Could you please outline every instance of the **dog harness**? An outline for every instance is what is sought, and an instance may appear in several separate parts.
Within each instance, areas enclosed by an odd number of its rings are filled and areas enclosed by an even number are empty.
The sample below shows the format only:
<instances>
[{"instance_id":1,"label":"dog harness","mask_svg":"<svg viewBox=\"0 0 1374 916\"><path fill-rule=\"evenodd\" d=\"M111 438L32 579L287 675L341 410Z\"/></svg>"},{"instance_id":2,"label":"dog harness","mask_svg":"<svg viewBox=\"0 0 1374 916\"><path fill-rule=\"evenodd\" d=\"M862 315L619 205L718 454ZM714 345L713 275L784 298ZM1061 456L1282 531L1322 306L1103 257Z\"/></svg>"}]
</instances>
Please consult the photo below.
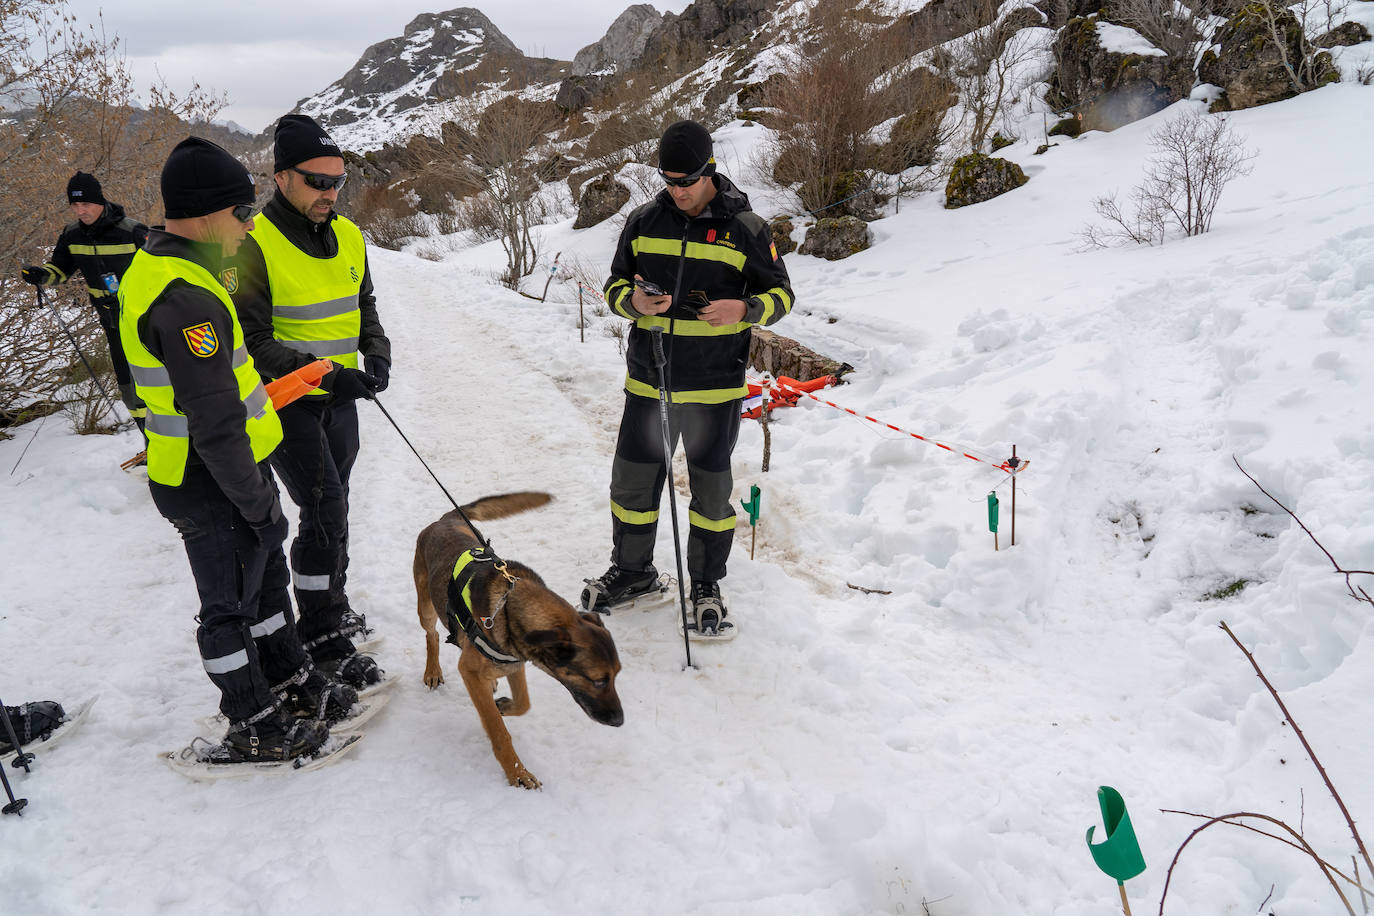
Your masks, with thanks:
<instances>
[{"instance_id":1,"label":"dog harness","mask_svg":"<svg viewBox=\"0 0 1374 916\"><path fill-rule=\"evenodd\" d=\"M492 630L495 617L502 609L517 579L509 571L506 564L487 545L465 551L456 562L448 589L447 627L449 631L448 642L458 646L457 631L461 628L470 644L489 660L498 664L522 663L522 658L509 655L498 650L487 640L485 631ZM472 610L471 585L482 564L490 563L507 581L506 590L498 600L490 616L478 617Z\"/></svg>"}]
</instances>

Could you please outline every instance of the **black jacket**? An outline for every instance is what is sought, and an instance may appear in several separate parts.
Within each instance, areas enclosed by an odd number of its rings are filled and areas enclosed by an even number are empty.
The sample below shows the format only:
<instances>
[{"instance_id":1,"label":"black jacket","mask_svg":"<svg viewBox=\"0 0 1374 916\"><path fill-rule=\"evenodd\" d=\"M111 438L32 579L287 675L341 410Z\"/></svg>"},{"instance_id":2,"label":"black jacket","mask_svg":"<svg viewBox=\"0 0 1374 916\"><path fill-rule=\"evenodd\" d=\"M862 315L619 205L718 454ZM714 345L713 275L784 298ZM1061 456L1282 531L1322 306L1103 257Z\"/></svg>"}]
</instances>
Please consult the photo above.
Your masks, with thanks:
<instances>
[{"instance_id":1,"label":"black jacket","mask_svg":"<svg viewBox=\"0 0 1374 916\"><path fill-rule=\"evenodd\" d=\"M108 290L101 277L111 272L116 279L121 278L132 260L135 250L144 247L149 227L126 216L122 205L107 203L102 214L89 227L75 220L64 228L45 267L50 275L43 285L66 283L78 270L83 274L92 302L117 308L114 293Z\"/></svg>"},{"instance_id":2,"label":"black jacket","mask_svg":"<svg viewBox=\"0 0 1374 916\"><path fill-rule=\"evenodd\" d=\"M272 321L272 299L263 252L250 235L243 241L231 265L237 268L236 287L232 294L245 337L245 343L260 373L267 379L279 378L315 360L311 355L287 347L274 337ZM301 251L313 257L330 259L338 253L338 242L331 225L336 215L332 211L327 222L317 224L302 215L277 191L262 211L291 243ZM391 362L391 348L378 315L369 264L365 261L359 296L361 319L358 350L364 357L375 356Z\"/></svg>"},{"instance_id":3,"label":"black jacket","mask_svg":"<svg viewBox=\"0 0 1374 916\"><path fill-rule=\"evenodd\" d=\"M679 209L666 189L630 215L621 235L605 288L606 300L617 313L634 321L626 349L631 393L654 397L635 381L656 390L659 380L652 353L652 325L663 326L669 389L686 394L674 400L714 402L743 394L751 331L749 325L773 325L791 310L794 300L785 266L775 252L768 224L750 209L748 197L724 176L715 175L716 194L699 216L689 217ZM703 322L681 323L694 316L680 304L696 289L710 299L739 298L747 307L742 327L711 329ZM663 316L642 316L630 305L635 273L660 285L673 295L673 305Z\"/></svg>"},{"instance_id":4,"label":"black jacket","mask_svg":"<svg viewBox=\"0 0 1374 916\"><path fill-rule=\"evenodd\" d=\"M197 355L189 349L183 330L209 321L219 341L233 341L232 320L222 301L209 291L184 281L173 281L138 320L138 336L143 345L166 367L178 409L187 416L190 439L189 464L204 464L220 488L251 524L268 520L276 500L275 492L256 462L246 428L247 416L233 368L233 346L221 346L210 358ZM195 242L154 228L149 234L145 250L149 255L180 258L194 262L218 277L222 267L219 245Z\"/></svg>"}]
</instances>

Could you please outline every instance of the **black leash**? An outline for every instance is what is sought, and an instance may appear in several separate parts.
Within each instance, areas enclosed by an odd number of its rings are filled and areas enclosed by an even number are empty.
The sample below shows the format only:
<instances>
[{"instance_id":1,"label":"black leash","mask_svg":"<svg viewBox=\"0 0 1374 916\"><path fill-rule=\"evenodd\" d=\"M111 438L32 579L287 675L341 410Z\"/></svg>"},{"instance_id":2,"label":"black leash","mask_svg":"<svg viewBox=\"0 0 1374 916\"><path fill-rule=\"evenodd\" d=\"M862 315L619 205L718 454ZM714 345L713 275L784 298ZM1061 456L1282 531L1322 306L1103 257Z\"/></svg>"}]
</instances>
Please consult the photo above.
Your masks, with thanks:
<instances>
[{"instance_id":1,"label":"black leash","mask_svg":"<svg viewBox=\"0 0 1374 916\"><path fill-rule=\"evenodd\" d=\"M374 393L370 399L375 403L412 452L448 499L463 520L474 533L482 544L483 548L493 553L490 543L479 531L422 457L394 419Z\"/></svg>"}]
</instances>

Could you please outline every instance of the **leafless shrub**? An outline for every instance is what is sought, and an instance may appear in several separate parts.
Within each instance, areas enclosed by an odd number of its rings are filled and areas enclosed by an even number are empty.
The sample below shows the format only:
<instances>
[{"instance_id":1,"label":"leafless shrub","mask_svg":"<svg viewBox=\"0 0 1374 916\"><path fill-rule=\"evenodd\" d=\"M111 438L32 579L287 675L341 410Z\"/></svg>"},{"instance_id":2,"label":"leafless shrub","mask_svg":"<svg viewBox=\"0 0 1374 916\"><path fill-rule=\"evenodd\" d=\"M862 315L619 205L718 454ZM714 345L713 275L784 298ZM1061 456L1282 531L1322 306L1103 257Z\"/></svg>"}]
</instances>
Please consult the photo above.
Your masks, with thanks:
<instances>
[{"instance_id":1,"label":"leafless shrub","mask_svg":"<svg viewBox=\"0 0 1374 916\"><path fill-rule=\"evenodd\" d=\"M1109 0L1105 13L1109 20L1132 28L1171 58L1194 60L1199 43L1203 36L1202 22L1211 14L1211 0L1193 0L1191 7L1173 0Z\"/></svg>"},{"instance_id":2,"label":"leafless shrub","mask_svg":"<svg viewBox=\"0 0 1374 916\"><path fill-rule=\"evenodd\" d=\"M1333 28L1347 4L1346 0L1301 0L1292 6L1281 0L1257 0L1246 6L1243 15L1257 15L1271 44L1279 54L1282 65L1294 90L1300 94L1337 79L1329 54L1311 41L1311 31L1325 32Z\"/></svg>"},{"instance_id":3,"label":"leafless shrub","mask_svg":"<svg viewBox=\"0 0 1374 916\"><path fill-rule=\"evenodd\" d=\"M1168 225L1176 225L1187 237L1207 233L1222 191L1233 178L1250 173L1254 153L1244 147L1244 138L1234 133L1224 118L1193 109L1163 125L1149 136L1149 144L1156 155L1148 165L1144 182L1132 190L1130 209L1123 212L1114 195L1094 200L1096 213L1108 222L1106 227L1088 226L1083 232L1083 240L1092 247L1103 247L1119 240L1152 245L1163 243Z\"/></svg>"},{"instance_id":4,"label":"leafless shrub","mask_svg":"<svg viewBox=\"0 0 1374 916\"><path fill-rule=\"evenodd\" d=\"M425 232L425 223L408 194L394 184L368 186L358 195L353 208L353 218L372 243L384 248L399 250L405 241Z\"/></svg>"},{"instance_id":5,"label":"leafless shrub","mask_svg":"<svg viewBox=\"0 0 1374 916\"><path fill-rule=\"evenodd\" d=\"M67 218L63 192L67 178L78 169L97 174L108 198L123 204L129 216L151 224L161 212L158 176L167 150L190 131L188 123L204 124L223 106L223 99L194 87L182 97L153 85L143 106L135 107L135 87L116 38L106 36L102 26L84 27L68 9L65 0L0 0L0 103L11 113L0 126L0 259L0 264L43 263ZM54 400L72 349L47 310L33 308L33 292L7 267L0 275L0 412L11 414L40 399ZM76 294L76 313L88 318L72 325L79 344L90 353L106 345L82 290ZM50 301L66 300L57 290L48 290Z\"/></svg>"},{"instance_id":6,"label":"leafless shrub","mask_svg":"<svg viewBox=\"0 0 1374 916\"><path fill-rule=\"evenodd\" d=\"M994 128L1004 122L1011 106L1019 95L1043 75L1031 69L1039 50L1034 40L1036 30L1025 28L1027 22L1018 10L1000 17L998 0L972 0L958 6L952 14L960 24L962 35L944 46L947 53L933 56L941 66L941 75L956 84L967 120L965 127L968 150L982 153Z\"/></svg>"}]
</instances>

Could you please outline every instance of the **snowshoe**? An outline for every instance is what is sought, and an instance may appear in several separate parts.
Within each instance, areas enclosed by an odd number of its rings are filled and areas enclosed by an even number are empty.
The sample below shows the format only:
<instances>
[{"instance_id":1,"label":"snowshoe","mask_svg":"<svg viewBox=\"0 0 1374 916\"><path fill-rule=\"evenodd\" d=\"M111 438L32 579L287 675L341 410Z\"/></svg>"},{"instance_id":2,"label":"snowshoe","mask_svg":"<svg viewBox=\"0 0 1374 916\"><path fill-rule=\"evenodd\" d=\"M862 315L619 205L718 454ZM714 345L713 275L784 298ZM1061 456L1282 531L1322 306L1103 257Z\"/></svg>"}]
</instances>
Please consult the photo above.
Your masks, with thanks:
<instances>
[{"instance_id":1,"label":"snowshoe","mask_svg":"<svg viewBox=\"0 0 1374 916\"><path fill-rule=\"evenodd\" d=\"M295 772L318 769L338 761L362 740L363 735L356 733L336 733L330 735L313 753L279 761L253 760L234 762L225 759L227 755L220 749L224 746L199 737L181 751L162 752L158 756L174 770L192 779L207 781L276 771Z\"/></svg>"},{"instance_id":2,"label":"snowshoe","mask_svg":"<svg viewBox=\"0 0 1374 916\"><path fill-rule=\"evenodd\" d=\"M6 706L4 710L21 748L37 741L46 741L51 735L66 719L66 713L61 705L54 701L35 701L15 707ZM0 754L8 754L16 749L10 739L9 730L0 725Z\"/></svg>"},{"instance_id":3,"label":"snowshoe","mask_svg":"<svg viewBox=\"0 0 1374 916\"><path fill-rule=\"evenodd\" d=\"M371 685L381 681L385 673L378 665L374 657L356 652L341 659L318 662L316 667L332 680L339 682L360 691Z\"/></svg>"},{"instance_id":4,"label":"snowshoe","mask_svg":"<svg viewBox=\"0 0 1374 916\"><path fill-rule=\"evenodd\" d=\"M733 639L737 634L737 627L728 615L728 610L723 603L718 582L693 582L691 593L691 604L688 611L687 628L687 638L697 641L725 642ZM678 613L678 630L682 633L682 615Z\"/></svg>"},{"instance_id":5,"label":"snowshoe","mask_svg":"<svg viewBox=\"0 0 1374 916\"><path fill-rule=\"evenodd\" d=\"M201 760L211 764L225 764L264 761L284 761L315 754L328 737L329 729L325 723L312 719L288 719L274 709L256 722L233 723L221 743L206 751Z\"/></svg>"},{"instance_id":6,"label":"snowshoe","mask_svg":"<svg viewBox=\"0 0 1374 916\"><path fill-rule=\"evenodd\" d=\"M331 680L317 668L309 668L274 689L282 702L282 708L288 715L300 718L320 720L332 726L352 714L358 699L357 691L351 686Z\"/></svg>"},{"instance_id":7,"label":"snowshoe","mask_svg":"<svg viewBox=\"0 0 1374 916\"><path fill-rule=\"evenodd\" d=\"M581 595L581 610L609 615L613 608L629 608L642 598L664 594L673 580L665 575L660 575L652 565L641 571L629 570L613 565L599 578L583 580L587 583Z\"/></svg>"}]
</instances>

